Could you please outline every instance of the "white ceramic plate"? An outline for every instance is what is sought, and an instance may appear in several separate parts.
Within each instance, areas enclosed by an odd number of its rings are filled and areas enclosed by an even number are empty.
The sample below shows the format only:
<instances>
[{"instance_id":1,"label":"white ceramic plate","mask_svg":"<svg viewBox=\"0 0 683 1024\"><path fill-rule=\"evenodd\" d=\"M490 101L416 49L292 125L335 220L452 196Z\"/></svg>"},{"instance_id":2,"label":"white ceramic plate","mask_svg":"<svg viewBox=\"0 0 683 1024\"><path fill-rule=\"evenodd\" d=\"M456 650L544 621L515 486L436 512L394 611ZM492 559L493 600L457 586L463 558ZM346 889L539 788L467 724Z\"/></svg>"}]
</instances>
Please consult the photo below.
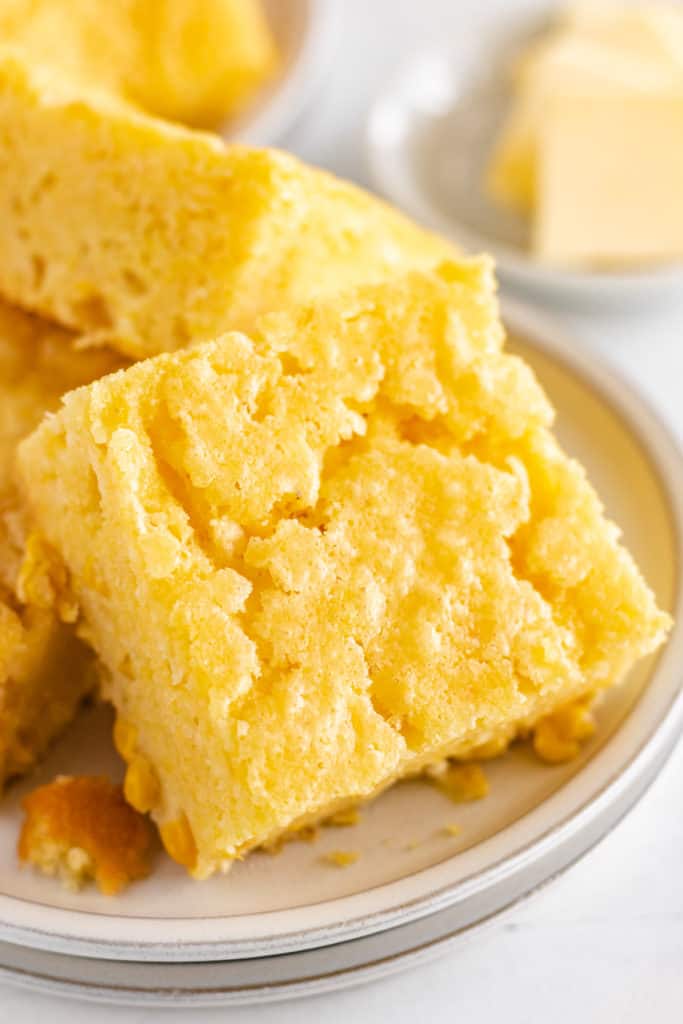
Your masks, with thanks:
<instances>
[{"instance_id":1,"label":"white ceramic plate","mask_svg":"<svg viewBox=\"0 0 683 1024\"><path fill-rule=\"evenodd\" d=\"M226 123L221 133L228 141L237 141L257 146L273 145L279 143L316 97L326 70L331 66L332 54L336 39L339 9L332 0L264 0L264 6L276 40L281 58L281 66L277 75L259 91L241 116Z\"/></svg>"},{"instance_id":2,"label":"white ceramic plate","mask_svg":"<svg viewBox=\"0 0 683 1024\"><path fill-rule=\"evenodd\" d=\"M367 128L367 148L372 177L377 189L418 221L461 244L467 251L487 251L494 254L502 283L567 305L624 308L680 300L683 296L683 263L617 272L578 271L545 265L531 258L528 247L528 226L524 219L503 209L489 199L482 184L491 148L504 119L510 96L501 71L530 29L510 37L497 33L468 53L427 52L410 61L387 84L370 110Z\"/></svg>"},{"instance_id":3,"label":"white ceramic plate","mask_svg":"<svg viewBox=\"0 0 683 1024\"><path fill-rule=\"evenodd\" d=\"M350 829L325 829L317 844L292 843L277 857L255 853L226 876L196 884L166 858L151 877L112 901L91 889L75 895L17 865L14 853L23 792L59 771L119 771L109 740L110 723L103 708L82 716L34 778L11 790L0 812L0 939L42 950L113 960L182 962L232 960L300 952L404 926L450 907L449 928L462 930L497 911L555 874L604 834L641 791L671 745L679 727L683 624L676 627L664 652L642 664L600 710L600 732L575 763L556 767L542 766L521 747L488 766L492 795L477 803L457 806L421 782L396 786L364 811L360 825ZM619 380L527 310L510 306L504 315L518 347L535 366L557 408L560 438L585 464L664 607L676 609L681 601L680 553L683 528L683 466L675 444L641 399ZM358 851L359 861L343 872L321 862L321 854L339 848ZM444 835L444 825L454 822L462 828L457 836Z\"/></svg>"}]
</instances>

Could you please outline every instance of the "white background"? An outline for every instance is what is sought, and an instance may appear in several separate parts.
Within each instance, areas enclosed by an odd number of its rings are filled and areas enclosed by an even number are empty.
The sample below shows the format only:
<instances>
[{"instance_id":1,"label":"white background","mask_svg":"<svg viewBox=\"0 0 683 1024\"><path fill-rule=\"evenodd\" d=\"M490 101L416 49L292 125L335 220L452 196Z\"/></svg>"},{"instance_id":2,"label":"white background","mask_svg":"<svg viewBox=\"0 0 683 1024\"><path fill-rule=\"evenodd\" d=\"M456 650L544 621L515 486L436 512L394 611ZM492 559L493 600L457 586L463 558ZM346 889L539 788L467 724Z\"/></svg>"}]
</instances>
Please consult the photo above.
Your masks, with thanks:
<instances>
[{"instance_id":1,"label":"white background","mask_svg":"<svg viewBox=\"0 0 683 1024\"><path fill-rule=\"evenodd\" d=\"M611 836L559 881L459 952L386 981L325 997L251 1009L199 1011L157 1011L102 1007L43 998L14 987L0 986L0 1022L67 1024L157 1022L163 1013L179 1024L205 1024L232 1019L249 1024L388 1021L392 1024L450 1021L472 1024L551 1022L555 1024L655 1024L683 1023L683 745L679 747L652 790ZM499 30L501 19L545 5L531 0L336 0L342 13L336 57L310 113L288 141L288 146L308 159L367 185L362 133L368 103L398 61L434 41L461 53L484 31ZM554 312L576 334L577 342L613 362L642 386L683 440L683 295L679 307L625 315Z\"/></svg>"}]
</instances>

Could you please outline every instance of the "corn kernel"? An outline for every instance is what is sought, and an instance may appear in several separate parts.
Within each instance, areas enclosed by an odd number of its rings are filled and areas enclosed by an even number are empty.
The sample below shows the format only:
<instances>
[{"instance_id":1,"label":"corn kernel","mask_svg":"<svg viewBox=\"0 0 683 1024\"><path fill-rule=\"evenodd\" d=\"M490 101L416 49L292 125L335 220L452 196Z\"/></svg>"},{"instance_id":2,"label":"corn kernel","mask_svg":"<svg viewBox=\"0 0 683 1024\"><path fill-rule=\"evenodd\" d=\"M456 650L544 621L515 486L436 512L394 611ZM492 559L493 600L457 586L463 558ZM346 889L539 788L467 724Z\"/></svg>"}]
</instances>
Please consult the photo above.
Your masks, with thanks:
<instances>
[{"instance_id":1,"label":"corn kernel","mask_svg":"<svg viewBox=\"0 0 683 1024\"><path fill-rule=\"evenodd\" d=\"M584 702L576 702L563 708L539 722L534 729L533 747L535 752L540 759L549 763L563 763L576 757L580 751L581 743L593 735L596 727L589 707Z\"/></svg>"},{"instance_id":2,"label":"corn kernel","mask_svg":"<svg viewBox=\"0 0 683 1024\"><path fill-rule=\"evenodd\" d=\"M428 769L424 777L454 802L472 802L483 798L488 795L489 789L488 780L481 766L474 762L462 763L447 763L445 768L437 771Z\"/></svg>"},{"instance_id":3,"label":"corn kernel","mask_svg":"<svg viewBox=\"0 0 683 1024\"><path fill-rule=\"evenodd\" d=\"M189 870L193 869L196 863L197 855L197 850L194 838L186 817L183 813L180 818L166 823L160 826L159 830L164 847L171 858Z\"/></svg>"},{"instance_id":4,"label":"corn kernel","mask_svg":"<svg viewBox=\"0 0 683 1024\"><path fill-rule=\"evenodd\" d=\"M122 758L128 762L130 762L134 759L136 754L137 732L136 728L120 716L116 718L113 730L113 739L116 749Z\"/></svg>"},{"instance_id":5,"label":"corn kernel","mask_svg":"<svg viewBox=\"0 0 683 1024\"><path fill-rule=\"evenodd\" d=\"M78 604L71 592L67 572L54 553L40 536L34 533L27 538L24 554L17 581L17 594L22 602L44 609L54 609L61 620L68 623L77 622L79 610Z\"/></svg>"},{"instance_id":6,"label":"corn kernel","mask_svg":"<svg viewBox=\"0 0 683 1024\"><path fill-rule=\"evenodd\" d=\"M160 786L157 774L147 759L141 756L135 756L127 770L124 785L124 795L128 803L137 810L144 813L149 811L158 804L160 795Z\"/></svg>"}]
</instances>

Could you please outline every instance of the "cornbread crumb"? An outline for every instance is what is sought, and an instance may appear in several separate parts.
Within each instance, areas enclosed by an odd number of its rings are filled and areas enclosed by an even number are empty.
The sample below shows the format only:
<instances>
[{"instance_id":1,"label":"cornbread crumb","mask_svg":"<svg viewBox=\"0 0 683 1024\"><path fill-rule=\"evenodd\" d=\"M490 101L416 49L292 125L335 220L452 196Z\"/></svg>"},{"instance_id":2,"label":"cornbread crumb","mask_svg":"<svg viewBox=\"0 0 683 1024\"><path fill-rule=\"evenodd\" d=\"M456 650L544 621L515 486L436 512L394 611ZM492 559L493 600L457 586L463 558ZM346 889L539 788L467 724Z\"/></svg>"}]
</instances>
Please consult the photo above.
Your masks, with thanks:
<instances>
[{"instance_id":1,"label":"cornbread crumb","mask_svg":"<svg viewBox=\"0 0 683 1024\"><path fill-rule=\"evenodd\" d=\"M276 855L280 853L284 846L292 842L302 841L310 844L316 842L319 836L319 828L314 825L307 825L296 829L292 829L263 844L259 849L271 855Z\"/></svg>"},{"instance_id":2,"label":"cornbread crumb","mask_svg":"<svg viewBox=\"0 0 683 1024\"><path fill-rule=\"evenodd\" d=\"M103 894L114 895L134 881L144 878L149 874L154 843L154 832L149 822L126 803L121 787L104 778L59 776L54 781L35 790L23 800L25 818L18 844L19 857L47 875L58 876L67 888L78 889L94 879Z\"/></svg>"},{"instance_id":3,"label":"cornbread crumb","mask_svg":"<svg viewBox=\"0 0 683 1024\"><path fill-rule=\"evenodd\" d=\"M578 756L582 744L594 735L596 730L596 723L590 707L590 701L583 700L573 702L545 717L533 727L533 749L540 759L551 764L563 763Z\"/></svg>"},{"instance_id":4,"label":"cornbread crumb","mask_svg":"<svg viewBox=\"0 0 683 1024\"><path fill-rule=\"evenodd\" d=\"M189 871L194 869L197 859L197 850L195 840L186 816L182 814L177 818L161 824L159 828L160 837L166 851L172 859Z\"/></svg>"},{"instance_id":5,"label":"cornbread crumb","mask_svg":"<svg viewBox=\"0 0 683 1024\"><path fill-rule=\"evenodd\" d=\"M251 335L235 334L141 363L67 396L62 408L21 445L18 461L25 492L45 540L63 557L88 635L107 669L103 692L133 729L119 741L129 765L142 756L159 779L152 815L170 852L197 877L204 877L302 823L327 818L341 806L369 799L397 779L517 733L582 694L616 684L636 659L661 643L668 625L581 469L561 451L549 430L553 412L528 366L504 351L489 261L474 259L340 294L335 299L263 318ZM447 766L440 783L456 799L479 799L488 788L482 769L476 763Z\"/></svg>"},{"instance_id":6,"label":"cornbread crumb","mask_svg":"<svg viewBox=\"0 0 683 1024\"><path fill-rule=\"evenodd\" d=\"M449 762L432 766L426 770L425 775L429 782L456 803L471 802L484 798L489 792L489 785L488 780L481 766L474 762L457 763Z\"/></svg>"},{"instance_id":7,"label":"cornbread crumb","mask_svg":"<svg viewBox=\"0 0 683 1024\"><path fill-rule=\"evenodd\" d=\"M323 825L330 827L349 827L357 825L360 820L360 813L358 807L351 807L338 811L324 820Z\"/></svg>"},{"instance_id":8,"label":"cornbread crumb","mask_svg":"<svg viewBox=\"0 0 683 1024\"><path fill-rule=\"evenodd\" d=\"M326 854L322 859L326 863L338 868L346 868L352 865L358 861L360 855L354 851L336 850Z\"/></svg>"}]
</instances>

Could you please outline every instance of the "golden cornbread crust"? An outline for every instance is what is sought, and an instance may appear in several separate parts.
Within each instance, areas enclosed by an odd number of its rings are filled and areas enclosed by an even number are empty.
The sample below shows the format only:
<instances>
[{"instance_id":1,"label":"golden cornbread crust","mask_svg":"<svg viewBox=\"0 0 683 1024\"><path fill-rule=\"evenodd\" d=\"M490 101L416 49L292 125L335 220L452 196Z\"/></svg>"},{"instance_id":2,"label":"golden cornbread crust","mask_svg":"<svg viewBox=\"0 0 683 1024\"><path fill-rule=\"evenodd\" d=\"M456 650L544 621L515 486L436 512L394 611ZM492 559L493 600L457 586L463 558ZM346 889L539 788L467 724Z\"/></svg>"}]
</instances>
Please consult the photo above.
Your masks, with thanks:
<instances>
[{"instance_id":1,"label":"golden cornbread crust","mask_svg":"<svg viewBox=\"0 0 683 1024\"><path fill-rule=\"evenodd\" d=\"M107 0L106 4L85 0L4 0L0 6L0 38L3 46L14 46L39 65L66 73L84 88L104 89L158 116L201 127L215 127L226 118L238 112L278 66L276 48L260 0L165 0L151 3L146 0Z\"/></svg>"},{"instance_id":2,"label":"golden cornbread crust","mask_svg":"<svg viewBox=\"0 0 683 1024\"><path fill-rule=\"evenodd\" d=\"M104 689L121 716L116 741L134 773L130 788L151 809L169 851L199 878L283 832L369 797L396 779L442 758L495 744L582 694L616 683L636 658L658 646L668 625L579 466L561 452L549 430L553 413L531 370L504 350L490 264L483 260L444 264L435 274L411 274L390 284L366 287L293 313L265 316L250 337L236 332L184 352L158 357L68 395L60 412L41 426L19 449L23 483L38 525L66 562L83 615L82 628L108 669Z\"/></svg>"},{"instance_id":3,"label":"golden cornbread crust","mask_svg":"<svg viewBox=\"0 0 683 1024\"><path fill-rule=\"evenodd\" d=\"M63 568L52 571L49 552L32 543L23 581L19 586L20 567L26 553L24 513L15 485L13 463L17 443L37 425L45 411L56 407L63 393L122 365L122 359L106 352L77 352L72 336L61 329L15 309L0 301L0 785L9 777L25 771L72 716L82 697L95 684L90 655L76 637L58 621L57 610L66 614Z\"/></svg>"},{"instance_id":4,"label":"golden cornbread crust","mask_svg":"<svg viewBox=\"0 0 683 1024\"><path fill-rule=\"evenodd\" d=\"M0 64L0 292L23 307L43 314L137 358L184 347L190 342L213 339L227 329L250 329L260 314L415 267L428 267L452 253L451 248L366 193L281 152L226 145L219 139L140 114L106 93L97 92L6 52Z\"/></svg>"},{"instance_id":5,"label":"golden cornbread crust","mask_svg":"<svg viewBox=\"0 0 683 1024\"><path fill-rule=\"evenodd\" d=\"M23 801L25 817L18 844L18 856L47 875L58 875L68 888L79 888L93 879L104 894L113 896L133 881L148 877L155 843L154 832L148 820L131 808L124 798L122 788L103 777L79 776L59 776L54 781L31 792Z\"/></svg>"}]
</instances>

